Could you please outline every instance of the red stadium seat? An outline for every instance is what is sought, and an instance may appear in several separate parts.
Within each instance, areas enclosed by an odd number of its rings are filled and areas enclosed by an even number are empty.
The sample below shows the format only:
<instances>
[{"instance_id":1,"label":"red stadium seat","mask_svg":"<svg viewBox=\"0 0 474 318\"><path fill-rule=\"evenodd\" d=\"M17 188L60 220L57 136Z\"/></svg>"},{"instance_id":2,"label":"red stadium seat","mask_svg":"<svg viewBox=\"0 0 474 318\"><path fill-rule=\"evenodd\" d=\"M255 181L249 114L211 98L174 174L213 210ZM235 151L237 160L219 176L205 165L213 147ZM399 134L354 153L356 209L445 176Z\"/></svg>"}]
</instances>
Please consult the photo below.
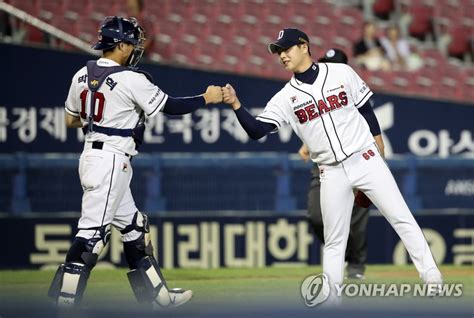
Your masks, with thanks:
<instances>
[{"instance_id":1,"label":"red stadium seat","mask_svg":"<svg viewBox=\"0 0 474 318\"><path fill-rule=\"evenodd\" d=\"M466 79L464 83L463 95L463 99L470 102L474 101L474 69L472 69L473 73L472 75L466 77Z\"/></svg>"},{"instance_id":2,"label":"red stadium seat","mask_svg":"<svg viewBox=\"0 0 474 318\"><path fill-rule=\"evenodd\" d=\"M214 64L215 63L219 63L223 60L225 52L225 47L223 44L223 40L221 37L217 36L212 36L206 39L208 40L204 42L206 43L202 43L201 47L200 54L204 56L208 56L212 58ZM209 63L204 63L207 64Z\"/></svg>"},{"instance_id":3,"label":"red stadium seat","mask_svg":"<svg viewBox=\"0 0 474 318\"><path fill-rule=\"evenodd\" d=\"M99 21L103 20L106 16L111 16L116 15L119 13L119 9L120 7L117 1L112 1L108 0L106 1L102 0L100 1L92 1L91 4L92 2L91 14Z\"/></svg>"},{"instance_id":4,"label":"red stadium seat","mask_svg":"<svg viewBox=\"0 0 474 318\"><path fill-rule=\"evenodd\" d=\"M376 0L373 4L372 9L375 15L382 18L387 19L390 15L390 14L394 9L394 1L392 0Z\"/></svg>"},{"instance_id":5,"label":"red stadium seat","mask_svg":"<svg viewBox=\"0 0 474 318\"><path fill-rule=\"evenodd\" d=\"M279 17L282 21L280 25L287 25L287 21L288 22L290 17L294 15L294 8L295 6L286 1L269 1L268 5L269 9L269 15L273 15Z\"/></svg>"},{"instance_id":6,"label":"red stadium seat","mask_svg":"<svg viewBox=\"0 0 474 318\"><path fill-rule=\"evenodd\" d=\"M441 94L440 96L444 97L446 99L451 99L458 100L462 98L463 92L462 93L461 83L457 78L449 77L442 77L440 83Z\"/></svg>"},{"instance_id":7,"label":"red stadium seat","mask_svg":"<svg viewBox=\"0 0 474 318\"><path fill-rule=\"evenodd\" d=\"M303 0L299 1L285 0L208 0L204 1L176 0L144 0L145 12L152 22L146 26L147 36L153 40L153 45L147 49L147 57L159 62L185 64L190 67L201 67L287 80L290 75L279 65L277 57L267 53L266 45L274 39L282 27L297 27L305 31L310 38L312 54L315 59L331 47L342 48L352 60L352 44L360 38L364 19L362 10L354 5L323 0ZM420 54L426 66L416 73L401 72L372 72L358 69L361 75L375 91L394 92L452 99L473 101L474 76L468 68L465 72L459 65L451 65L446 57L437 50L414 44L415 51ZM99 22L107 15L127 14L127 1L105 0L100 1L86 0L9 0L8 2L33 15L41 18L57 27L90 43L95 42ZM470 53L469 40L474 19L474 4L472 0L428 1L400 1L401 10L412 17L408 32L413 36L423 40L433 30L432 19L440 27L439 19L444 18L447 24L443 24L452 38L447 54L461 58ZM394 8L395 0L375 0L372 7L376 15L383 18L390 15ZM39 43L47 41L42 31L27 25L27 40ZM55 41L63 48L69 48L65 44Z\"/></svg>"},{"instance_id":8,"label":"red stadium seat","mask_svg":"<svg viewBox=\"0 0 474 318\"><path fill-rule=\"evenodd\" d=\"M63 16L55 16L52 21L51 21L53 25L63 31L72 35L77 36L79 35L79 30L78 21L67 18Z\"/></svg>"},{"instance_id":9,"label":"red stadium seat","mask_svg":"<svg viewBox=\"0 0 474 318\"><path fill-rule=\"evenodd\" d=\"M10 3L13 6L30 14L36 17L38 17L41 9L41 2L38 0L11 0Z\"/></svg>"},{"instance_id":10,"label":"red stadium seat","mask_svg":"<svg viewBox=\"0 0 474 318\"><path fill-rule=\"evenodd\" d=\"M433 8L426 6L419 6L415 5L410 7L410 13L412 16L412 21L409 27L409 33L413 36L420 39L424 39L426 35L432 31L432 27L431 22L433 15Z\"/></svg>"},{"instance_id":11,"label":"red stadium seat","mask_svg":"<svg viewBox=\"0 0 474 318\"><path fill-rule=\"evenodd\" d=\"M215 35L219 36L223 38L231 39L232 38L236 35L237 29L237 25L236 20L232 17L228 15L224 14L220 14L215 21L210 21L208 22L212 24L211 31L212 29L212 34Z\"/></svg>"},{"instance_id":12,"label":"red stadium seat","mask_svg":"<svg viewBox=\"0 0 474 318\"><path fill-rule=\"evenodd\" d=\"M162 0L158 1L154 0L144 0L144 10L155 16L159 19L160 19L158 23L162 23L171 12L173 9L173 5L172 1L166 0Z\"/></svg>"},{"instance_id":13,"label":"red stadium seat","mask_svg":"<svg viewBox=\"0 0 474 318\"><path fill-rule=\"evenodd\" d=\"M71 0L67 0L66 7L66 12L71 12L76 14L80 17L86 16L90 16L90 14L92 10L92 1L88 0L81 1Z\"/></svg>"},{"instance_id":14,"label":"red stadium seat","mask_svg":"<svg viewBox=\"0 0 474 318\"><path fill-rule=\"evenodd\" d=\"M469 48L468 42L470 37L474 36L474 32L470 29L462 26L457 26L452 29L450 33L452 38L452 40L448 48L448 55L456 57L463 58L464 54L468 52Z\"/></svg>"},{"instance_id":15,"label":"red stadium seat","mask_svg":"<svg viewBox=\"0 0 474 318\"><path fill-rule=\"evenodd\" d=\"M219 12L221 15L225 15L231 17L235 20L240 20L240 19L246 12L246 2L244 1L217 1L215 5L219 6ZM247 11L251 12L251 9Z\"/></svg>"},{"instance_id":16,"label":"red stadium seat","mask_svg":"<svg viewBox=\"0 0 474 318\"><path fill-rule=\"evenodd\" d=\"M46 40L45 33L39 29L33 26L29 25L27 25L26 28L26 40L27 42L36 43L45 43Z\"/></svg>"},{"instance_id":17,"label":"red stadium seat","mask_svg":"<svg viewBox=\"0 0 474 318\"><path fill-rule=\"evenodd\" d=\"M65 0L42 0L41 3L40 17L42 12L48 12L52 14L52 16L63 16L66 9L67 5Z\"/></svg>"}]
</instances>

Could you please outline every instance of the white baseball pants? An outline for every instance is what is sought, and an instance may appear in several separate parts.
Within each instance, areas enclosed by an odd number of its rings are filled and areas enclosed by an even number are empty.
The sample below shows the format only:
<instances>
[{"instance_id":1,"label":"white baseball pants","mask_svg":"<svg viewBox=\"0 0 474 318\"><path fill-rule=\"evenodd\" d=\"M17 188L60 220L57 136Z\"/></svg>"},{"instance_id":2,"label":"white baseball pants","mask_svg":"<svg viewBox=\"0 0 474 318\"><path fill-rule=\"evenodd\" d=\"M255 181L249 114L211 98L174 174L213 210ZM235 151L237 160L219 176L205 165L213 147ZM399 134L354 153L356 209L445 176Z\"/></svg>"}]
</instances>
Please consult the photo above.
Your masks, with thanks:
<instances>
[{"instance_id":1,"label":"white baseball pants","mask_svg":"<svg viewBox=\"0 0 474 318\"><path fill-rule=\"evenodd\" d=\"M344 258L350 227L351 212L354 200L353 187L361 190L367 195L382 214L390 223L403 242L421 278L425 281L435 279L441 281L441 275L434 260L424 235L405 202L395 181L386 163L380 154L375 144L354 154L341 163L333 165L320 165L321 175L321 205L324 229L325 246L323 252L323 271L328 276L331 293L327 304L338 304L341 300L335 293L335 284L342 284L344 271ZM430 278L426 277L429 271Z\"/></svg>"},{"instance_id":2,"label":"white baseball pants","mask_svg":"<svg viewBox=\"0 0 474 318\"><path fill-rule=\"evenodd\" d=\"M103 150L93 149L86 146L80 158L79 169L79 175L83 191L81 216L78 225L79 230L76 236L83 237L87 239L91 238L97 233L87 229L101 226L111 224L120 230L131 223L137 209L130 189L130 184L133 173L129 158L121 153ZM127 238L123 237L124 241L132 240L135 238Z\"/></svg>"}]
</instances>

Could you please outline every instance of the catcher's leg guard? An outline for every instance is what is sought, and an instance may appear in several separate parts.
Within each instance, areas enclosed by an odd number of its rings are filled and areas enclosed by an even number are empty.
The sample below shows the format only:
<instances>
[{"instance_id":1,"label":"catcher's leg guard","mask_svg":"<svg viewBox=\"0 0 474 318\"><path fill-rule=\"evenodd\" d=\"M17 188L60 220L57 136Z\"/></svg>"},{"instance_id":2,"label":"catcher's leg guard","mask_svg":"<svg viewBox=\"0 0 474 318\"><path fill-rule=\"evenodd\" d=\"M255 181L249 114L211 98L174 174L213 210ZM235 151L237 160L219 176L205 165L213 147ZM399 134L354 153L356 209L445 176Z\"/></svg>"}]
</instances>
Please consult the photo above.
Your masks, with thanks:
<instances>
[{"instance_id":1,"label":"catcher's leg guard","mask_svg":"<svg viewBox=\"0 0 474 318\"><path fill-rule=\"evenodd\" d=\"M85 290L90 273L90 269L86 265L78 263L66 263L60 265L54 277L48 292L48 296L54 299L59 307L71 307L79 304L82 299L83 294Z\"/></svg>"},{"instance_id":2,"label":"catcher's leg guard","mask_svg":"<svg viewBox=\"0 0 474 318\"><path fill-rule=\"evenodd\" d=\"M156 260L151 256L147 256L137 263L138 268L127 273L128 278L133 291L138 301L141 302L152 303L155 310L158 307L169 307L167 308L177 307L186 303L192 298L192 291L177 288L173 289L168 289L166 282L160 270Z\"/></svg>"},{"instance_id":3,"label":"catcher's leg guard","mask_svg":"<svg viewBox=\"0 0 474 318\"><path fill-rule=\"evenodd\" d=\"M121 231L124 236L124 240L139 237L131 241L124 241L124 253L131 270L127 275L134 294L139 302L153 303L153 306L158 305L162 307L176 307L185 303L191 299L193 291L178 289L169 290L157 262L153 256L153 249L149 237L149 225L147 216L137 211L131 224Z\"/></svg>"},{"instance_id":4,"label":"catcher's leg guard","mask_svg":"<svg viewBox=\"0 0 474 318\"><path fill-rule=\"evenodd\" d=\"M130 284L136 297L139 302L145 302L152 303L155 299L162 305L166 306L170 303L170 298L166 284L161 272L155 259L151 256L146 256L136 264L138 265L137 269L131 271L127 273Z\"/></svg>"},{"instance_id":5,"label":"catcher's leg guard","mask_svg":"<svg viewBox=\"0 0 474 318\"><path fill-rule=\"evenodd\" d=\"M96 264L99 255L107 243L110 233L110 226L104 226L97 229L91 229L91 238L88 239L80 237L76 237L71 246L66 257L66 263L60 265L54 277L47 295L54 299L57 305L63 307L71 307L79 304L86 288L90 272Z\"/></svg>"}]
</instances>

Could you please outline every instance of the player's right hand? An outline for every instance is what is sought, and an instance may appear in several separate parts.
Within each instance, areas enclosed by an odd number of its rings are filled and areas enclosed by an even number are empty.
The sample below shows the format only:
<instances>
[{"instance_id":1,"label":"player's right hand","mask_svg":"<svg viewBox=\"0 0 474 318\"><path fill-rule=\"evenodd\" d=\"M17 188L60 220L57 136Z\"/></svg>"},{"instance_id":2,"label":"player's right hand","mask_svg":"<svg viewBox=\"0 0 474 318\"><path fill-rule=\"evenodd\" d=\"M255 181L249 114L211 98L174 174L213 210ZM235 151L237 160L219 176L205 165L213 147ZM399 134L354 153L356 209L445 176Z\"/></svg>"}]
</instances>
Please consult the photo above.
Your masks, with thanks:
<instances>
[{"instance_id":1,"label":"player's right hand","mask_svg":"<svg viewBox=\"0 0 474 318\"><path fill-rule=\"evenodd\" d=\"M206 104L212 104L221 103L223 99L221 88L222 87L211 85L209 87L208 85L206 92L203 94Z\"/></svg>"},{"instance_id":2,"label":"player's right hand","mask_svg":"<svg viewBox=\"0 0 474 318\"><path fill-rule=\"evenodd\" d=\"M302 145L299 150L298 153L302 159L306 162L309 160L310 156L309 150L305 144L302 144Z\"/></svg>"},{"instance_id":3,"label":"player's right hand","mask_svg":"<svg viewBox=\"0 0 474 318\"><path fill-rule=\"evenodd\" d=\"M221 88L222 89L223 99L224 103L230 104L234 110L237 110L241 105L236 93L235 89L229 84L226 84L226 86Z\"/></svg>"}]
</instances>

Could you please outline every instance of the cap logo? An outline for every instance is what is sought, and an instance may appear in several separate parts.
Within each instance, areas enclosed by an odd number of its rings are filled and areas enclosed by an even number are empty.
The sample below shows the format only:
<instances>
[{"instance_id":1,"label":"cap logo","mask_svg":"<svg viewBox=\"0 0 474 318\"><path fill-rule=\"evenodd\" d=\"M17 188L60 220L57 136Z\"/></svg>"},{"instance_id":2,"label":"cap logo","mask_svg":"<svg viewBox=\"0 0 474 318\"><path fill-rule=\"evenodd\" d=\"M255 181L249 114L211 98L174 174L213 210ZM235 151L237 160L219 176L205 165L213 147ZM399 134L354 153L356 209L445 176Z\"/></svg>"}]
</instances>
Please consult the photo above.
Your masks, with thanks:
<instances>
[{"instance_id":1,"label":"cap logo","mask_svg":"<svg viewBox=\"0 0 474 318\"><path fill-rule=\"evenodd\" d=\"M278 35L277 41L278 40L280 40L282 38L284 34L284 30L281 30Z\"/></svg>"},{"instance_id":2,"label":"cap logo","mask_svg":"<svg viewBox=\"0 0 474 318\"><path fill-rule=\"evenodd\" d=\"M331 49L327 51L326 56L329 58L331 58L335 56L335 51L332 49Z\"/></svg>"}]
</instances>

